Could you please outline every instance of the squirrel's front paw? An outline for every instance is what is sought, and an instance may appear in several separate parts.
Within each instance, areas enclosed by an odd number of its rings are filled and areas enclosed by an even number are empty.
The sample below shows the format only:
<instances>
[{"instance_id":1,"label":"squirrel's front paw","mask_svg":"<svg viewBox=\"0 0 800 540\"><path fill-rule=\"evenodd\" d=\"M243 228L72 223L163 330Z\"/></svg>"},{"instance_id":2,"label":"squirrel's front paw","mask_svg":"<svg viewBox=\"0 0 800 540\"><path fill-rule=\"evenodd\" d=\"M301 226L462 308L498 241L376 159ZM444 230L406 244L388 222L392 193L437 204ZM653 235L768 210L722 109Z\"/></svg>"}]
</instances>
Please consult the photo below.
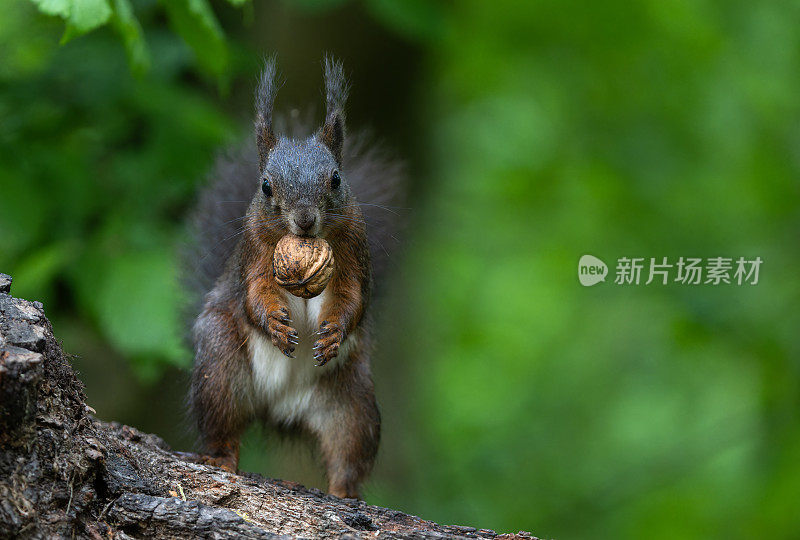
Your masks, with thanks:
<instances>
[{"instance_id":1,"label":"squirrel's front paw","mask_svg":"<svg viewBox=\"0 0 800 540\"><path fill-rule=\"evenodd\" d=\"M339 348L344 338L344 330L339 324L330 322L326 320L321 323L320 328L316 335L322 336L315 342L313 349L315 353L314 359L318 361L317 366L325 365L331 359L337 356Z\"/></svg>"},{"instance_id":2,"label":"squirrel's front paw","mask_svg":"<svg viewBox=\"0 0 800 540\"><path fill-rule=\"evenodd\" d=\"M288 357L293 358L294 346L299 343L299 337L296 331L289 325L292 323L288 309L283 308L273 311L269 314L267 324L267 331L271 339L272 343Z\"/></svg>"}]
</instances>

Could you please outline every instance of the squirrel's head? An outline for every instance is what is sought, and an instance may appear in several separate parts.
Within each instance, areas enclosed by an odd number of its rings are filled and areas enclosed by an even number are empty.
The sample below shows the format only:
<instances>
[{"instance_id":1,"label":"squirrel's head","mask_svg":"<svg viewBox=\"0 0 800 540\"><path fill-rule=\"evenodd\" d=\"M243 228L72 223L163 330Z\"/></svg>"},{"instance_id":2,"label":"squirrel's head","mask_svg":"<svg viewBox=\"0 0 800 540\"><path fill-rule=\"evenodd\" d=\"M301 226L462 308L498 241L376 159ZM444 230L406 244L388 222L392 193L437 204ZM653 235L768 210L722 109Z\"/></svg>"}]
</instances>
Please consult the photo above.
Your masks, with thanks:
<instances>
[{"instance_id":1,"label":"squirrel's head","mask_svg":"<svg viewBox=\"0 0 800 540\"><path fill-rule=\"evenodd\" d=\"M272 124L272 111L276 89L274 58L267 61L256 92L256 117L255 126L259 160L261 192L256 195L256 204L260 206L262 221L267 221L275 228L280 228L301 236L317 236L323 233L328 223L341 221L341 217L351 203L350 191L341 169L345 130L344 105L348 90L341 63L326 58L324 62L327 109L324 124L316 133L302 141L274 135Z\"/></svg>"}]
</instances>

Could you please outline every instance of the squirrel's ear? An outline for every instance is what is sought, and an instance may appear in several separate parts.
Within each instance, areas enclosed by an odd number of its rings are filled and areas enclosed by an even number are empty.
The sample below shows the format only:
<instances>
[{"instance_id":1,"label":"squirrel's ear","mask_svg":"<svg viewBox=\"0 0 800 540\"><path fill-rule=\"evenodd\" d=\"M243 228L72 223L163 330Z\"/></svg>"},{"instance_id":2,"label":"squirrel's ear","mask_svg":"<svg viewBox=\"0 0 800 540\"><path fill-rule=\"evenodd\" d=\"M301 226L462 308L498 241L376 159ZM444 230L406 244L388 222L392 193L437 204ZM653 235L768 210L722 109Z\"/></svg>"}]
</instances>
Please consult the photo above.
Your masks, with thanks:
<instances>
[{"instance_id":1,"label":"squirrel's ear","mask_svg":"<svg viewBox=\"0 0 800 540\"><path fill-rule=\"evenodd\" d=\"M259 160L259 167L262 171L266 163L269 152L275 145L277 140L273 131L272 120L272 113L275 96L277 90L276 75L276 60L274 55L265 60L264 68L260 76L256 92L256 114L255 127Z\"/></svg>"},{"instance_id":2,"label":"squirrel's ear","mask_svg":"<svg viewBox=\"0 0 800 540\"><path fill-rule=\"evenodd\" d=\"M332 152L337 162L341 166L345 132L345 118L344 107L349 89L344 75L342 63L326 56L324 63L326 94L326 117L325 122L320 131L319 136L321 140Z\"/></svg>"},{"instance_id":3,"label":"squirrel's ear","mask_svg":"<svg viewBox=\"0 0 800 540\"><path fill-rule=\"evenodd\" d=\"M341 166L342 160L342 153L344 141L344 119L342 115L337 113L333 113L328 115L324 124L321 130L320 137L322 141L332 152L339 166Z\"/></svg>"}]
</instances>

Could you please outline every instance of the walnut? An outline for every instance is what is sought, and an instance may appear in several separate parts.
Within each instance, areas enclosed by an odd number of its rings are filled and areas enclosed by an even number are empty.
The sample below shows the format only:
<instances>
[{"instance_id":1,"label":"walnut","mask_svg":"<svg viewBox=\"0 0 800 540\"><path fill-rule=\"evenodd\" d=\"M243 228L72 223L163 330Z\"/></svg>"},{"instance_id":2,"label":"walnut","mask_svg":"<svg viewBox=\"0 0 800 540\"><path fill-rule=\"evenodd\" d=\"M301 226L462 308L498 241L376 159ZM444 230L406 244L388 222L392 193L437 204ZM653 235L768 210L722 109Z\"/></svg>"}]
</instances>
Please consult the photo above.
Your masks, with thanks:
<instances>
[{"instance_id":1,"label":"walnut","mask_svg":"<svg viewBox=\"0 0 800 540\"><path fill-rule=\"evenodd\" d=\"M325 288L332 275L334 268L334 259L332 250L329 244L322 238L305 238L289 234L280 239L276 246L273 258L273 271L276 282L292 294L296 296L308 299L319 295Z\"/></svg>"}]
</instances>

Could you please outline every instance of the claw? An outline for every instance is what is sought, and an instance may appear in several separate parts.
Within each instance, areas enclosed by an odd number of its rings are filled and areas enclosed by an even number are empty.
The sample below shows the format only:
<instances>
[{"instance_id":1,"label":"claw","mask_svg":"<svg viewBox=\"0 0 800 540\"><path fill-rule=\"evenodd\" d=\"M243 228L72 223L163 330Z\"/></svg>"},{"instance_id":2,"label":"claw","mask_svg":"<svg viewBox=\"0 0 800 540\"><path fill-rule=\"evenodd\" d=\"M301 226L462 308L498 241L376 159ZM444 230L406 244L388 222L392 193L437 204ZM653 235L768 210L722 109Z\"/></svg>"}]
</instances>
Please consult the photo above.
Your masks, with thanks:
<instances>
[{"instance_id":1,"label":"claw","mask_svg":"<svg viewBox=\"0 0 800 540\"><path fill-rule=\"evenodd\" d=\"M298 340L295 338L290 338L286 341L288 341L288 343L295 345L299 344L299 340Z\"/></svg>"},{"instance_id":2,"label":"claw","mask_svg":"<svg viewBox=\"0 0 800 540\"><path fill-rule=\"evenodd\" d=\"M311 349L314 350L319 350L323 348L322 344L317 344Z\"/></svg>"}]
</instances>

